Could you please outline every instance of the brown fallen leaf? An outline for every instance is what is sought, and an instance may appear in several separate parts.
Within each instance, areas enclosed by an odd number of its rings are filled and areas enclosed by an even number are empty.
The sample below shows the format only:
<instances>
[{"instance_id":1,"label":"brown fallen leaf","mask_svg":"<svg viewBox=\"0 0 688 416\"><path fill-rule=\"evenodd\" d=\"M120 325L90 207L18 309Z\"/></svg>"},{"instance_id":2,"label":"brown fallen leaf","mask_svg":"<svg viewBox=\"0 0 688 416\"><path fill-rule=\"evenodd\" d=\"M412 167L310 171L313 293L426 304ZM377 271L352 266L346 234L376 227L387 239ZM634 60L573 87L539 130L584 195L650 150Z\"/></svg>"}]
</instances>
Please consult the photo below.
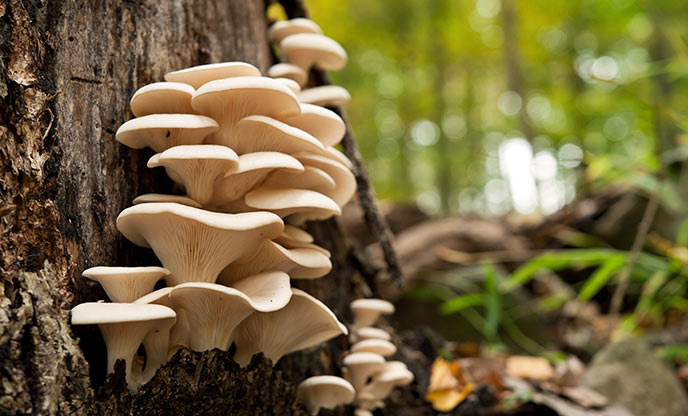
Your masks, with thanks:
<instances>
[{"instance_id":1,"label":"brown fallen leaf","mask_svg":"<svg viewBox=\"0 0 688 416\"><path fill-rule=\"evenodd\" d=\"M514 355L508 358L506 362L506 373L509 377L532 380L541 381L549 380L555 376L555 371L547 359L541 357L523 356Z\"/></svg>"},{"instance_id":2,"label":"brown fallen leaf","mask_svg":"<svg viewBox=\"0 0 688 416\"><path fill-rule=\"evenodd\" d=\"M460 365L457 361L451 362L438 357L433 364L430 379L430 384L424 400L431 402L434 409L441 412L447 412L453 409L470 395L474 388L474 385L468 381L466 377L462 374Z\"/></svg>"}]
</instances>

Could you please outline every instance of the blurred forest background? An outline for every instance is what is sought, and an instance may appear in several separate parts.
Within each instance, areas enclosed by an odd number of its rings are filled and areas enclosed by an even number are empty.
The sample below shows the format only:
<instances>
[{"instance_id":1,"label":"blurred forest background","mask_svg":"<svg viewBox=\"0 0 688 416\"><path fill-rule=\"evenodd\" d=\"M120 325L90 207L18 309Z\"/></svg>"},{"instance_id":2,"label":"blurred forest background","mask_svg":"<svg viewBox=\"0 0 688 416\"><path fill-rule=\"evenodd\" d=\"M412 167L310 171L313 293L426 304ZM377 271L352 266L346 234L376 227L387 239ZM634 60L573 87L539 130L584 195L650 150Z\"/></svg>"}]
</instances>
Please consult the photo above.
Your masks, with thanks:
<instances>
[{"instance_id":1,"label":"blurred forest background","mask_svg":"<svg viewBox=\"0 0 688 416\"><path fill-rule=\"evenodd\" d=\"M648 341L654 352L672 365L680 379L688 380L688 272L688 135L688 3L683 1L583 0L572 1L530 0L307 0L312 18L347 50L350 63L344 71L330 74L334 82L347 88L353 96L347 110L370 175L396 237L398 254L408 280L404 293L395 293L401 326L428 325L455 344L445 353L449 358L463 355L465 345L544 356L553 363L572 353L587 362L610 341L635 337ZM432 260L419 259L430 251Z\"/></svg>"}]
</instances>

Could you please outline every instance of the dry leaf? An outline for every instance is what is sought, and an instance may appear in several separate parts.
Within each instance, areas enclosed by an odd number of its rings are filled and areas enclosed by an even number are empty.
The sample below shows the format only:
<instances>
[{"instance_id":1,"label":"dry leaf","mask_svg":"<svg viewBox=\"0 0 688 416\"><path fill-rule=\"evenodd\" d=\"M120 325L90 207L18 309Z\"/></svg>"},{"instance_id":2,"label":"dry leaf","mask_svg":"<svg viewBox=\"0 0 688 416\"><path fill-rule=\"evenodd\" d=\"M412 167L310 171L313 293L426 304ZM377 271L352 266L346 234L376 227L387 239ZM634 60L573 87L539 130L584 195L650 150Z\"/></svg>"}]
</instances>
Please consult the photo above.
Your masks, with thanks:
<instances>
[{"instance_id":1,"label":"dry leaf","mask_svg":"<svg viewBox=\"0 0 688 416\"><path fill-rule=\"evenodd\" d=\"M431 402L434 409L441 412L447 412L453 409L464 400L474 390L474 385L467 381L466 377L461 374L461 368L459 362L450 362L441 358L437 358L433 364L428 391L424 400Z\"/></svg>"},{"instance_id":2,"label":"dry leaf","mask_svg":"<svg viewBox=\"0 0 688 416\"><path fill-rule=\"evenodd\" d=\"M515 355L508 358L506 362L506 374L511 377L531 380L542 381L548 380L554 377L555 373L553 368L547 359L540 357L520 356Z\"/></svg>"}]
</instances>

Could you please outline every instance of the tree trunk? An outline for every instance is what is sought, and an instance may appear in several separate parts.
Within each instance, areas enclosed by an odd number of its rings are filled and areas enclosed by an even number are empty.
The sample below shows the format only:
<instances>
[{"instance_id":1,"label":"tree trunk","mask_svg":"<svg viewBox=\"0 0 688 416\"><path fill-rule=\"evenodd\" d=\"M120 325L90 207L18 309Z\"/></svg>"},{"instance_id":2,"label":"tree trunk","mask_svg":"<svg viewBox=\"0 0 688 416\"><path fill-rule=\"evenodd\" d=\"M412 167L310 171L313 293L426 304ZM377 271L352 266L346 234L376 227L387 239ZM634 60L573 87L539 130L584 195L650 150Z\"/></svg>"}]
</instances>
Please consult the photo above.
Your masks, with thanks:
<instances>
[{"instance_id":1,"label":"tree trunk","mask_svg":"<svg viewBox=\"0 0 688 416\"><path fill-rule=\"evenodd\" d=\"M274 372L268 362L257 357L245 371L238 368L227 352L196 353L182 349L134 398L126 392L121 365L113 376L105 377L105 347L96 327L69 327L69 309L79 303L107 298L99 285L81 278L82 270L97 265L137 266L158 264L151 250L140 249L123 238L115 228L115 218L138 194L171 191L172 184L164 175L145 168L152 151L133 151L115 141L114 133L121 124L132 117L127 102L137 87L162 80L164 72L200 64L236 60L250 62L265 71L273 60L267 40L264 0L85 1L0 0L0 237L0 414L220 414L290 414L304 411L295 403L293 383L316 374L337 374L342 351L348 347L343 336L318 349L285 357ZM318 242L333 253L333 271L327 277L298 285L330 306L343 321L348 322L348 302L357 292L356 267L360 266L334 220L309 225Z\"/></svg>"}]
</instances>

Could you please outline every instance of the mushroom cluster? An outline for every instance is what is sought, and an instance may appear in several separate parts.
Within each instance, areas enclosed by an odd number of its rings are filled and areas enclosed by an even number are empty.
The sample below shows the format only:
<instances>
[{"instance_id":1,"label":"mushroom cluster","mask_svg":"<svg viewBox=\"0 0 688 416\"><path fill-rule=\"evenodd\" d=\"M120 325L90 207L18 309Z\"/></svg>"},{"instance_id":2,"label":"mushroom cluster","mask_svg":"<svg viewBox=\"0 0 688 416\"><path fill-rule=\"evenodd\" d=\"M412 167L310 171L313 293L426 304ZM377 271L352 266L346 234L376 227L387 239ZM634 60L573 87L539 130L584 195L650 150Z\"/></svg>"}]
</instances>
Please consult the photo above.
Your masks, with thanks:
<instances>
[{"instance_id":1,"label":"mushroom cluster","mask_svg":"<svg viewBox=\"0 0 688 416\"><path fill-rule=\"evenodd\" d=\"M132 391L151 379L158 367L181 346L199 351L236 346L235 361L246 366L253 355L262 352L276 363L283 355L315 345L349 331L324 304L303 291L291 287L290 279L312 279L324 276L331 270L330 252L314 244L312 236L298 226L309 220L325 219L338 214L355 193L356 183L348 160L334 148L346 132L343 120L334 111L298 100L295 82L262 76L257 68L241 61L195 66L165 74L165 81L143 86L133 96L129 106L136 117L120 126L115 139L134 150L149 147L157 153L147 161L150 168L162 167L184 195L145 194L138 197L116 219L118 231L136 245L152 249L164 267L97 267L86 270L84 276L101 283L112 303L97 302L78 305L72 311L72 324L99 324L108 350L108 372L112 372L116 359L126 360L126 379ZM153 291L159 280L165 281L165 287ZM138 355L142 345L146 356Z\"/></svg>"},{"instance_id":2,"label":"mushroom cluster","mask_svg":"<svg viewBox=\"0 0 688 416\"><path fill-rule=\"evenodd\" d=\"M394 306L389 302L379 299L357 299L350 304L354 318L350 339L352 343L349 353L344 359L343 375L355 389L356 416L372 415L374 409L384 407L384 399L389 396L394 387L407 385L413 381L414 377L402 361L387 361L386 358L396 354L396 346L390 342L391 337L387 331L373 327L381 315L388 315L394 313Z\"/></svg>"},{"instance_id":3,"label":"mushroom cluster","mask_svg":"<svg viewBox=\"0 0 688 416\"><path fill-rule=\"evenodd\" d=\"M348 102L351 98L349 92L343 87L332 85L310 87L302 90L308 83L309 73L312 68L330 71L337 71L343 69L347 62L347 55L345 50L334 40L324 35L320 27L314 21L304 18L294 18L294 19L275 22L269 29L268 34L269 40L279 47L281 62L269 68L268 75L274 78L284 78L294 81L296 89L300 102L322 106L339 106Z\"/></svg>"}]
</instances>

